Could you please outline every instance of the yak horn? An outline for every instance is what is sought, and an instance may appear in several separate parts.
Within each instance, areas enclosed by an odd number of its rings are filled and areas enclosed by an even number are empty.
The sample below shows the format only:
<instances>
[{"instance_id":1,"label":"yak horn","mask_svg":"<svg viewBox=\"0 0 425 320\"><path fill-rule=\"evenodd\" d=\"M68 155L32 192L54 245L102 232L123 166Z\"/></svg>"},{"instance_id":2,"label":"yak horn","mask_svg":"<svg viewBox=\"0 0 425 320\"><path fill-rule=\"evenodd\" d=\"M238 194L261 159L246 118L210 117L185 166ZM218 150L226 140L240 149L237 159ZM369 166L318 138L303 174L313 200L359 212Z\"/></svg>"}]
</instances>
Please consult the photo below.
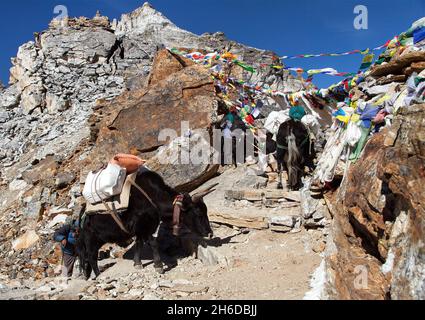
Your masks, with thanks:
<instances>
[{"instance_id":1,"label":"yak horn","mask_svg":"<svg viewBox=\"0 0 425 320\"><path fill-rule=\"evenodd\" d=\"M199 191L195 194L194 195L203 193L212 189L218 185L219 185L219 183L215 183L217 184L214 184L206 188L201 190L202 191Z\"/></svg>"},{"instance_id":2,"label":"yak horn","mask_svg":"<svg viewBox=\"0 0 425 320\"><path fill-rule=\"evenodd\" d=\"M214 188L215 187L220 184L218 183L216 183L192 195L192 201L196 202L197 201L198 201L204 197L208 194L216 190L212 188Z\"/></svg>"},{"instance_id":3,"label":"yak horn","mask_svg":"<svg viewBox=\"0 0 425 320\"><path fill-rule=\"evenodd\" d=\"M201 192L198 192L191 197L193 202L197 202L201 200L202 198L211 193L215 191L216 191L216 189L212 189L210 190L205 190Z\"/></svg>"}]
</instances>

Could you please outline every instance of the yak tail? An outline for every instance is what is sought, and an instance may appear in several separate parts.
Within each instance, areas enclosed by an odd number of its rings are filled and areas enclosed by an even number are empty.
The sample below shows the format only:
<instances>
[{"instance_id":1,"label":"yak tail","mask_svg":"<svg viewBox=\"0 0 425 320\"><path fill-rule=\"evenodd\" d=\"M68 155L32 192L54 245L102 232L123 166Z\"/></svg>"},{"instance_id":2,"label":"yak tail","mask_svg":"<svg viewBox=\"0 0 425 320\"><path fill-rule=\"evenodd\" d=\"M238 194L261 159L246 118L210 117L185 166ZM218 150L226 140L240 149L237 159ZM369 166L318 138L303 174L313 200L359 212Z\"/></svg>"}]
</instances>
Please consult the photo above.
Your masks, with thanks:
<instances>
[{"instance_id":1,"label":"yak tail","mask_svg":"<svg viewBox=\"0 0 425 320\"><path fill-rule=\"evenodd\" d=\"M76 242L76 252L78 257L80 273L84 275L84 271L86 262L87 251L84 236L85 238L85 233L83 230L84 225L86 220L85 218L86 204L84 203L81 208L78 218L78 223L80 230L79 235Z\"/></svg>"},{"instance_id":2,"label":"yak tail","mask_svg":"<svg viewBox=\"0 0 425 320\"><path fill-rule=\"evenodd\" d=\"M292 129L290 134L287 138L288 148L288 156L286 166L287 164L288 173L288 177L289 185L293 187L296 186L298 178L297 172L299 168L300 157L300 153L296 144L296 138L292 131Z\"/></svg>"}]
</instances>

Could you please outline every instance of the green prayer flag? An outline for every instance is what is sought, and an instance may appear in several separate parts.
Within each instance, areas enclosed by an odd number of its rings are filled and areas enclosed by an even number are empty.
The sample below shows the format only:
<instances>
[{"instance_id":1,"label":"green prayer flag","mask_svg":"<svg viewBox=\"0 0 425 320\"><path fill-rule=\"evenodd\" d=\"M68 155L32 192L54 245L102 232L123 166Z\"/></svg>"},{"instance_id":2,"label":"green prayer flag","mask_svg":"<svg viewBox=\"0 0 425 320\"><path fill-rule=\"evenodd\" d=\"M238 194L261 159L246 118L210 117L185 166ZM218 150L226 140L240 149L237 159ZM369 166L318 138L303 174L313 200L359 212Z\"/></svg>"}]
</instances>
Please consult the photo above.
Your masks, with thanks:
<instances>
[{"instance_id":1,"label":"green prayer flag","mask_svg":"<svg viewBox=\"0 0 425 320\"><path fill-rule=\"evenodd\" d=\"M367 54L369 55L365 55L364 60L363 58L362 63L360 67L360 70L368 69L372 64L373 58L374 58L374 54Z\"/></svg>"},{"instance_id":2,"label":"green prayer flag","mask_svg":"<svg viewBox=\"0 0 425 320\"><path fill-rule=\"evenodd\" d=\"M245 64L240 61L235 59L234 61L233 59L233 62L243 68L243 69L252 73L255 73L255 69L251 66L249 66Z\"/></svg>"}]
</instances>

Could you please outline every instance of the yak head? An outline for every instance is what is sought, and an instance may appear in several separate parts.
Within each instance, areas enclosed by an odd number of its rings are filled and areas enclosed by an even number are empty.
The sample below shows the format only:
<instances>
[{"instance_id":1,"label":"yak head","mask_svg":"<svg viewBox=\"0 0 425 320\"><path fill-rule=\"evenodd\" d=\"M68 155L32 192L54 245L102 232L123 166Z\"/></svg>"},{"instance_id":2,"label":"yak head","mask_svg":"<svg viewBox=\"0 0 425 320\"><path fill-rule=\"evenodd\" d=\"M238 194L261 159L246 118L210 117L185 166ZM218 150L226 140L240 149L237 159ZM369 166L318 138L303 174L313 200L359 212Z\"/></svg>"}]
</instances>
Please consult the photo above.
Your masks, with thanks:
<instances>
[{"instance_id":1,"label":"yak head","mask_svg":"<svg viewBox=\"0 0 425 320\"><path fill-rule=\"evenodd\" d=\"M211 239L213 237L213 233L208 216L208 210L206 205L203 200L204 197L210 193L216 191L213 188L218 184L215 184L204 190L198 192L192 195L184 194L182 209L183 210L181 219L183 224L196 234L202 237Z\"/></svg>"}]
</instances>

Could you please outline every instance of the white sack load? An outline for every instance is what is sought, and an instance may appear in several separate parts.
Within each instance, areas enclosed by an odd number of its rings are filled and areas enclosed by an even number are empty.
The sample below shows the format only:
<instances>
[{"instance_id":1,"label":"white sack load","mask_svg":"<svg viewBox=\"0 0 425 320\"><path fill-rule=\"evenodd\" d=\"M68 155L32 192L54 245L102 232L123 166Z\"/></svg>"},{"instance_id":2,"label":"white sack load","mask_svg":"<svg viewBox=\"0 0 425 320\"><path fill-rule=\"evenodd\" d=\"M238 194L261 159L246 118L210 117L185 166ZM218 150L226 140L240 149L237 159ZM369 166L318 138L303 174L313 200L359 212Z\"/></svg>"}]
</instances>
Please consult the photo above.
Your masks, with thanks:
<instances>
[{"instance_id":1,"label":"white sack load","mask_svg":"<svg viewBox=\"0 0 425 320\"><path fill-rule=\"evenodd\" d=\"M123 185L125 181L126 177L126 169L121 167L116 164L109 163L105 169L95 172L90 172L87 177L85 183L83 194L84 198L91 204L95 204L110 198L121 193Z\"/></svg>"},{"instance_id":2,"label":"white sack load","mask_svg":"<svg viewBox=\"0 0 425 320\"><path fill-rule=\"evenodd\" d=\"M285 109L287 110L279 111L274 111L270 113L265 123L264 128L268 131L275 135L278 133L279 128L281 124L289 119L289 109Z\"/></svg>"},{"instance_id":3,"label":"white sack load","mask_svg":"<svg viewBox=\"0 0 425 320\"><path fill-rule=\"evenodd\" d=\"M318 134L320 129L320 124L315 116L310 114L306 114L301 120L301 121L305 126L309 128L310 132L312 132L316 138Z\"/></svg>"}]
</instances>

